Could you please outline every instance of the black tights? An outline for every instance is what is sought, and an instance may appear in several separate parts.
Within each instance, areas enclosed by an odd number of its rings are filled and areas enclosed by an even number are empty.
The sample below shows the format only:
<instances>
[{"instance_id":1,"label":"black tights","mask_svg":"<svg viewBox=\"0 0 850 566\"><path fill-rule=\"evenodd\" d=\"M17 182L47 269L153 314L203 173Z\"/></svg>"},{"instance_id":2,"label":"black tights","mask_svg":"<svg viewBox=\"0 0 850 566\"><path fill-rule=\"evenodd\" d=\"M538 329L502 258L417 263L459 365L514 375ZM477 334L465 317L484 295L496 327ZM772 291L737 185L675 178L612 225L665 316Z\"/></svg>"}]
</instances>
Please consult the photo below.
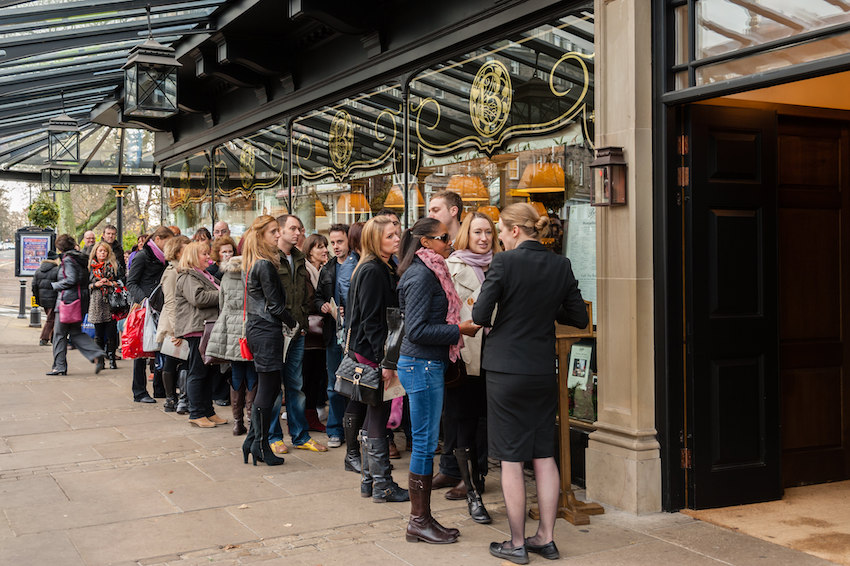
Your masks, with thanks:
<instances>
[{"instance_id":1,"label":"black tights","mask_svg":"<svg viewBox=\"0 0 850 566\"><path fill-rule=\"evenodd\" d=\"M112 320L104 323L94 323L95 332L95 336L103 345L104 350L108 352L116 351L117 346L117 325L116 321Z\"/></svg>"},{"instance_id":2,"label":"black tights","mask_svg":"<svg viewBox=\"0 0 850 566\"><path fill-rule=\"evenodd\" d=\"M391 406L391 401L384 402L377 406L367 405L358 401L350 400L346 408L346 413L350 413L365 419L363 427L367 432L367 438L384 438L387 434L387 422L389 418Z\"/></svg>"},{"instance_id":3,"label":"black tights","mask_svg":"<svg viewBox=\"0 0 850 566\"><path fill-rule=\"evenodd\" d=\"M281 381L282 371L265 372L257 371L258 381L257 391L254 402L254 406L261 408L271 408L274 404L275 400L280 393L281 389Z\"/></svg>"}]
</instances>

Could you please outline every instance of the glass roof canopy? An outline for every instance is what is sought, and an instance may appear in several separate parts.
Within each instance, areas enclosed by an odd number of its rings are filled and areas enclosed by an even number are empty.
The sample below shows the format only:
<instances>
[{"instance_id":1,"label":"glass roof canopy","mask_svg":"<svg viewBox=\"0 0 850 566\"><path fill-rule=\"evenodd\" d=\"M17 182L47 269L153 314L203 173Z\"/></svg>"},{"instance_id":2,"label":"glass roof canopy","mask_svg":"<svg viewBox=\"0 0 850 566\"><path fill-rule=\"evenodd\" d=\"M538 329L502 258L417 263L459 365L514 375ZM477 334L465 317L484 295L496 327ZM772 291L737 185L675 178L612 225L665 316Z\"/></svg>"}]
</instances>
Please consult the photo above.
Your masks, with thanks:
<instances>
[{"instance_id":1,"label":"glass roof canopy","mask_svg":"<svg viewBox=\"0 0 850 566\"><path fill-rule=\"evenodd\" d=\"M115 96L123 81L122 67L131 48L145 40L148 35L147 5L151 10L150 22L152 37L168 46L186 34L213 33L210 16L228 0L0 0L0 178L9 177L14 172L21 174L37 172L47 159L46 121L63 113L63 97L65 114L79 121L81 133L80 163L72 170L80 183L89 174L148 175L156 173L153 158L153 134L144 130L111 128L90 123L90 113L95 106Z\"/></svg>"}]
</instances>

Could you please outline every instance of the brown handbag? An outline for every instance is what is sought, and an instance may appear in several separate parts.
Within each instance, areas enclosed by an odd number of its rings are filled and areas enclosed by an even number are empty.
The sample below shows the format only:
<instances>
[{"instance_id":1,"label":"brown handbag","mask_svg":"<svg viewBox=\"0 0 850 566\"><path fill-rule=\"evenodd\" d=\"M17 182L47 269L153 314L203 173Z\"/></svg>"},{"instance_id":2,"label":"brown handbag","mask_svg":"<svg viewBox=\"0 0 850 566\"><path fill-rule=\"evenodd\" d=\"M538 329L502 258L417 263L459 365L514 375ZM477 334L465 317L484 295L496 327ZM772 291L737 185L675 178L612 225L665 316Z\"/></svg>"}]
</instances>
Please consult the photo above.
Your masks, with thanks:
<instances>
[{"instance_id":1,"label":"brown handbag","mask_svg":"<svg viewBox=\"0 0 850 566\"><path fill-rule=\"evenodd\" d=\"M455 362L449 362L444 373L444 386L447 388L456 388L466 382L467 378L465 363L462 358L459 357Z\"/></svg>"},{"instance_id":2,"label":"brown handbag","mask_svg":"<svg viewBox=\"0 0 850 566\"><path fill-rule=\"evenodd\" d=\"M305 340L305 349L324 349L325 347L323 331L324 319L324 315L318 314L310 314L308 317L308 325Z\"/></svg>"},{"instance_id":3,"label":"brown handbag","mask_svg":"<svg viewBox=\"0 0 850 566\"><path fill-rule=\"evenodd\" d=\"M216 321L204 321L204 329L199 346L199 351L202 357L203 363L207 365L225 364L231 362L219 358L207 356L206 352L212 331Z\"/></svg>"}]
</instances>

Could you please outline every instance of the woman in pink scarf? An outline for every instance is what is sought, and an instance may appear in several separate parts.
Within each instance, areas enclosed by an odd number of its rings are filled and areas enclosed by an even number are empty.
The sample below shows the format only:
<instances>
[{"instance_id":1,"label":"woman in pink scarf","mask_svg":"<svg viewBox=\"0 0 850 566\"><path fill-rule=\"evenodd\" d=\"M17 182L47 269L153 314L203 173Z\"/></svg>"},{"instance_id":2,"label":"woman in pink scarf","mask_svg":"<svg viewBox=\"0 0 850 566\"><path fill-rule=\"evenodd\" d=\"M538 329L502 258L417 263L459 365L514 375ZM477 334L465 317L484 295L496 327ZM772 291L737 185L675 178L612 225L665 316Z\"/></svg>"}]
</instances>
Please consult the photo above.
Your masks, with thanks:
<instances>
[{"instance_id":1,"label":"woman in pink scarf","mask_svg":"<svg viewBox=\"0 0 850 566\"><path fill-rule=\"evenodd\" d=\"M407 540L441 544L456 542L460 531L443 527L430 514L430 502L434 454L436 447L443 401L445 370L449 362L458 361L463 343L462 335L473 336L480 329L470 321L460 322L460 300L452 282L445 260L451 251L448 231L445 225L435 219L422 218L403 234L401 245L402 257L399 267L401 278L398 285L399 303L404 315L405 336L402 341L397 367L399 379L409 396L413 446L410 464L409 487L411 514L407 528Z\"/></svg>"}]
</instances>

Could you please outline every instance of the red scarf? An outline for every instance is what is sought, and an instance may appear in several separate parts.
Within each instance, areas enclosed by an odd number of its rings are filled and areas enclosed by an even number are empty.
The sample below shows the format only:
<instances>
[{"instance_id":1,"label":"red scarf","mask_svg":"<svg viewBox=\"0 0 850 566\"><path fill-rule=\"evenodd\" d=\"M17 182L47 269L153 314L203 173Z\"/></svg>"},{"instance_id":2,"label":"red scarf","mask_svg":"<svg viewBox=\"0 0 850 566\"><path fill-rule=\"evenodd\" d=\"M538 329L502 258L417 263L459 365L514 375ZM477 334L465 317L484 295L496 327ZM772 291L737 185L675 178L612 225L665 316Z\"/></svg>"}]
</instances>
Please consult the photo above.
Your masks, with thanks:
<instances>
[{"instance_id":1,"label":"red scarf","mask_svg":"<svg viewBox=\"0 0 850 566\"><path fill-rule=\"evenodd\" d=\"M111 264L104 262L91 261L90 269L96 281L103 278L110 280L114 280L114 270ZM106 285L99 289L104 296L109 289Z\"/></svg>"},{"instance_id":2,"label":"red scarf","mask_svg":"<svg viewBox=\"0 0 850 566\"><path fill-rule=\"evenodd\" d=\"M446 320L447 324L456 325L460 324L460 300L456 290L452 282L445 259L434 251L428 248L423 247L416 251L417 257L435 274L439 281L448 301L448 307ZM460 350L463 346L463 337L461 334L458 343L450 346L449 353L449 357L452 362L457 361L460 355Z\"/></svg>"}]
</instances>

